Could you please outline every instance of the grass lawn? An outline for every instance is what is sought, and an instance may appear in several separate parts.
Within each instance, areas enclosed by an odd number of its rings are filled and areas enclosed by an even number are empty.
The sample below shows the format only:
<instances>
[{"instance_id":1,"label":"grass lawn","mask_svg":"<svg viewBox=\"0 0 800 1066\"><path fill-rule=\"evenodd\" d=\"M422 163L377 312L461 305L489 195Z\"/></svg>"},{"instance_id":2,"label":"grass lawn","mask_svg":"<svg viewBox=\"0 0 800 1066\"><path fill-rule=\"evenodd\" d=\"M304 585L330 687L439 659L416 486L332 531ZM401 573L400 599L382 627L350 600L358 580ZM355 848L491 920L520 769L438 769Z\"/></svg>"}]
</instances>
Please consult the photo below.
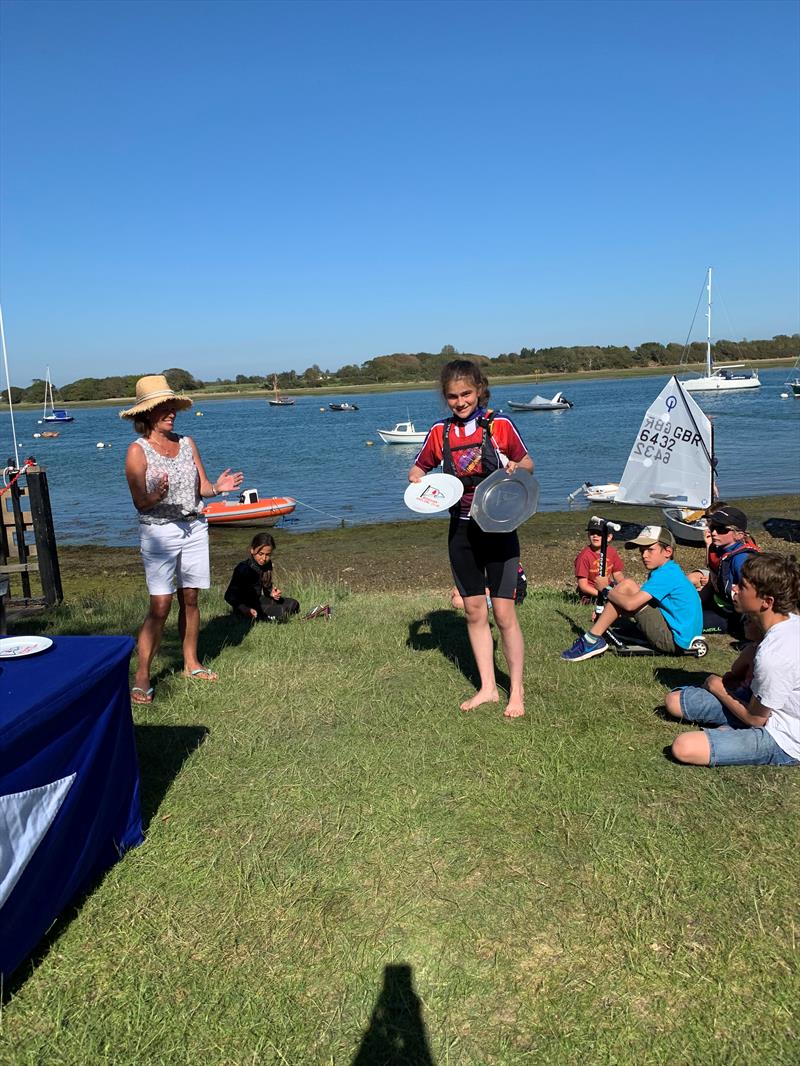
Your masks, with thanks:
<instances>
[{"instance_id":1,"label":"grass lawn","mask_svg":"<svg viewBox=\"0 0 800 1066\"><path fill-rule=\"evenodd\" d=\"M416 1064L797 1063L797 816L800 779L796 771L759 768L704 770L676 766L663 753L680 728L654 714L666 687L726 668L732 657L727 640L714 637L708 659L621 659L609 654L580 665L557 659L588 615L564 590L563 576L538 582L519 612L528 645L526 718L511 723L493 706L465 715L456 708L474 680L463 620L449 609L444 568L424 584L399 566L389 591L364 591L347 582L349 559L340 553L331 572L313 577L301 564L278 580L306 606L323 599L334 603L333 621L244 628L229 619L218 588L204 597L201 648L223 677L217 686L182 679L173 617L156 673L156 703L135 708L147 838L56 926L32 963L24 964L5 995L0 1046L2 1063ZM92 583L67 561L68 605L44 617L37 629L51 633L135 632L146 607L141 575L110 552L105 586L98 552ZM220 582L227 573L226 541L216 543L214 570ZM442 526L436 525L437 567L444 554ZM435 522L413 526L423 540Z\"/></svg>"}]
</instances>

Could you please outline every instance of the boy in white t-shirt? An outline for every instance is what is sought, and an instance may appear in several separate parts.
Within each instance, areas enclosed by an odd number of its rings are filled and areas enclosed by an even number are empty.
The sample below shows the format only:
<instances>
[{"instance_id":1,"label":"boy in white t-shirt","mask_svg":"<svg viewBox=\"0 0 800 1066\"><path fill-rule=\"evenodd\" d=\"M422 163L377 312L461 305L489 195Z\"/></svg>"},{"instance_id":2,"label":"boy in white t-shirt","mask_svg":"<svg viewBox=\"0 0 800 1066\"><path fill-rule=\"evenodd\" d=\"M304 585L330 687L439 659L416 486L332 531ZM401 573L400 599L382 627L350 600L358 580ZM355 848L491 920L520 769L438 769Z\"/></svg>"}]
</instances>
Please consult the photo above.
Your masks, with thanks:
<instances>
[{"instance_id":1,"label":"boy in white t-shirt","mask_svg":"<svg viewBox=\"0 0 800 1066\"><path fill-rule=\"evenodd\" d=\"M752 682L748 693L730 692L718 675L709 675L703 688L681 688L668 693L665 702L667 712L675 718L712 727L679 735L672 745L672 753L678 761L696 765L730 765L753 764L800 765L800 615L796 614L800 597L800 569L794 559L776 555L763 554L750 558L742 568L736 609L755 618L764 635L755 654Z\"/></svg>"}]
</instances>

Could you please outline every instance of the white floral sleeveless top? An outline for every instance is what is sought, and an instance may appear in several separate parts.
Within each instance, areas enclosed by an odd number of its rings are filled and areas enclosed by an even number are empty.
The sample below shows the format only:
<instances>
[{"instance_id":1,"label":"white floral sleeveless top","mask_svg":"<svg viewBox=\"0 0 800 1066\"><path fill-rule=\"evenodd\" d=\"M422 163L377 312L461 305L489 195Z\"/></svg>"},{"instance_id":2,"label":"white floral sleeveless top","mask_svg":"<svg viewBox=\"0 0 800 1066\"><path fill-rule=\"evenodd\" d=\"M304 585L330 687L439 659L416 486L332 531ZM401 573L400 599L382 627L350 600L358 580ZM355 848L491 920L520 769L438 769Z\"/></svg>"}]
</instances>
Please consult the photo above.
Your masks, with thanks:
<instances>
[{"instance_id":1,"label":"white floral sleeveless top","mask_svg":"<svg viewBox=\"0 0 800 1066\"><path fill-rule=\"evenodd\" d=\"M160 455L145 438L137 438L137 442L142 448L147 459L146 486L148 493L155 490L163 474L168 474L168 492L165 498L155 506L145 511L139 510L139 522L143 524L163 524L179 521L189 521L201 515L204 507L199 491L199 477L188 437L179 436L179 454L173 458Z\"/></svg>"}]
</instances>

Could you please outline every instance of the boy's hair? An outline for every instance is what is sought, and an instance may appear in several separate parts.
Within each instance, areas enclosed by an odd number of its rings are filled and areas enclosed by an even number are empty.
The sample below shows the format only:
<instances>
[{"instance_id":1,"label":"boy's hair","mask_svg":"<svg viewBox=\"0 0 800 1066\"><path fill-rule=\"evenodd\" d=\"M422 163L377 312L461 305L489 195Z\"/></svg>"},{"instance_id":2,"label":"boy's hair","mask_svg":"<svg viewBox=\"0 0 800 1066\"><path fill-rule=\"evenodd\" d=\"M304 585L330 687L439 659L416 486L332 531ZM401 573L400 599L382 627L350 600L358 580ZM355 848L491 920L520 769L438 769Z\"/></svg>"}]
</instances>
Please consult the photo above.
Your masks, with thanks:
<instances>
[{"instance_id":1,"label":"boy's hair","mask_svg":"<svg viewBox=\"0 0 800 1066\"><path fill-rule=\"evenodd\" d=\"M780 614L788 614L796 611L800 602L800 569L795 555L785 556L774 554L763 553L749 557L742 568L741 574L755 589L758 595L764 597L769 596L773 598L773 610Z\"/></svg>"},{"instance_id":2,"label":"boy's hair","mask_svg":"<svg viewBox=\"0 0 800 1066\"><path fill-rule=\"evenodd\" d=\"M272 535L266 532L261 532L254 536L250 544L250 549L254 551L263 546L267 546L275 548L275 541Z\"/></svg>"},{"instance_id":3,"label":"boy's hair","mask_svg":"<svg viewBox=\"0 0 800 1066\"><path fill-rule=\"evenodd\" d=\"M440 382L442 393L445 394L448 386L455 380L462 379L473 385L478 393L479 402L484 408L488 405L490 394L488 380L480 367L471 360L463 359L457 359L449 362L442 367L440 374Z\"/></svg>"}]
</instances>

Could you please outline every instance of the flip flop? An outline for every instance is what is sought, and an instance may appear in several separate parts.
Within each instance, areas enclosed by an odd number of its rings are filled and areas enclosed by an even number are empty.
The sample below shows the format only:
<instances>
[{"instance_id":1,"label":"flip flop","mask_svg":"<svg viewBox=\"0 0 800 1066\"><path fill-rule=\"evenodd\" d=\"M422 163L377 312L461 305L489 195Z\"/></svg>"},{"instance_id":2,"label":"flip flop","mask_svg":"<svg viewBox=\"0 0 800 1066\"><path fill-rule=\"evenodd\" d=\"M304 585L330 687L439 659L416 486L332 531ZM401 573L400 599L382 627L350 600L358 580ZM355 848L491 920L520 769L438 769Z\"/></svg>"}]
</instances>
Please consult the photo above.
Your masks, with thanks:
<instances>
[{"instance_id":1,"label":"flip flop","mask_svg":"<svg viewBox=\"0 0 800 1066\"><path fill-rule=\"evenodd\" d=\"M133 686L130 692L131 702L138 705L147 705L152 704L154 689L152 686L146 690L138 686Z\"/></svg>"},{"instance_id":2,"label":"flip flop","mask_svg":"<svg viewBox=\"0 0 800 1066\"><path fill-rule=\"evenodd\" d=\"M219 680L219 675L209 668L201 667L193 670L187 673L185 671L184 676L197 680L208 682L215 682Z\"/></svg>"}]
</instances>

